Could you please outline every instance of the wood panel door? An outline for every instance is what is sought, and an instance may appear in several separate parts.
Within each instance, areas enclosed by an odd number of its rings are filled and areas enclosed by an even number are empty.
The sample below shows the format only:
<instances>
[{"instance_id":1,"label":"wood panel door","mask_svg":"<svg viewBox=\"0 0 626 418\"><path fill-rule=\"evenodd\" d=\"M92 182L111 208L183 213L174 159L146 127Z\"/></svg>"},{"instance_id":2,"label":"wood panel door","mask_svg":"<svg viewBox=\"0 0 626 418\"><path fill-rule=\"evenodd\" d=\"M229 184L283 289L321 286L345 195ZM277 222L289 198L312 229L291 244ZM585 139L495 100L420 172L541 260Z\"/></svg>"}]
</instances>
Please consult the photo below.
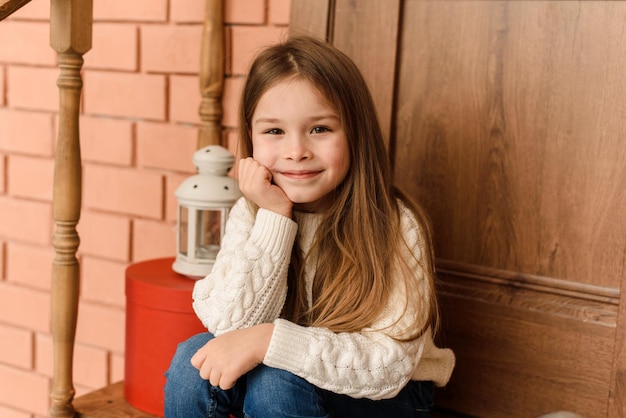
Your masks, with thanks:
<instances>
[{"instance_id":1,"label":"wood panel door","mask_svg":"<svg viewBox=\"0 0 626 418\"><path fill-rule=\"evenodd\" d=\"M587 417L626 417L626 298L623 293L626 269L626 2L520 1L464 1L292 0L292 32L308 31L329 40L353 57L370 83L388 139L398 185L424 205L433 219L444 325L440 342L455 349L458 364L449 385L437 394L438 405L475 417L530 417L566 409Z\"/></svg>"}]
</instances>

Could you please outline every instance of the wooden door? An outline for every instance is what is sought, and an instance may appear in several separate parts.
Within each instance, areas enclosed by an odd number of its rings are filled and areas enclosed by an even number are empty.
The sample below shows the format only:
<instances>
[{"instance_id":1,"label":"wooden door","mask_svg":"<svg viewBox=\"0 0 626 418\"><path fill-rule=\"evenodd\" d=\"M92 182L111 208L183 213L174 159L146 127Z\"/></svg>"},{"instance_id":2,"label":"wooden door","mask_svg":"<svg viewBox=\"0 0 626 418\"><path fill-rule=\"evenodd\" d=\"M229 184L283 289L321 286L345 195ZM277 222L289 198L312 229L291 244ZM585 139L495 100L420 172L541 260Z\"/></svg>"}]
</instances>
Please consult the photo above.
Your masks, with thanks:
<instances>
[{"instance_id":1,"label":"wooden door","mask_svg":"<svg viewBox=\"0 0 626 418\"><path fill-rule=\"evenodd\" d=\"M626 272L626 2L520 1L462 1L292 0L292 32L307 31L326 38L353 57L369 80L388 139L398 185L424 205L433 219L444 327L440 336L442 344L454 348L458 363L449 385L436 396L438 405L470 415L486 417L531 417L562 409L590 417L626 417L626 297L623 293Z\"/></svg>"}]
</instances>

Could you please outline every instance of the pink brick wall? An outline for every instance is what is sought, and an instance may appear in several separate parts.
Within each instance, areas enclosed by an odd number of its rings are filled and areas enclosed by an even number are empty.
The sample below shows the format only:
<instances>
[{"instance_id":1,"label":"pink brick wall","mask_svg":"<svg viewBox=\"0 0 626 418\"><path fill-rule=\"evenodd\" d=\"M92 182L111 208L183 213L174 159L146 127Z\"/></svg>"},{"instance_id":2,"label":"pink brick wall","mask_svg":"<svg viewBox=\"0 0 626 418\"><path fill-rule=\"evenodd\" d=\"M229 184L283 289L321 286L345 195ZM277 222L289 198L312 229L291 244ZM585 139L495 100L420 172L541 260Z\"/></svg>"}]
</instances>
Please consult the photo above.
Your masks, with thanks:
<instances>
[{"instance_id":1,"label":"pink brick wall","mask_svg":"<svg viewBox=\"0 0 626 418\"><path fill-rule=\"evenodd\" d=\"M140 260L174 255L176 206L174 190L193 170L191 155L195 149L198 115L198 71L204 0L94 0L93 49L85 56L83 102L80 124L83 165L83 210L78 228L81 238L79 256L82 278L81 299L75 356L75 385L79 395L123 378L125 309L124 270L129 264ZM53 159L57 128L56 112L58 105L56 55L49 45L49 1L34 1L0 24L0 39L10 39L12 43L0 42L0 417L33 418L47 416L52 368L52 341L50 333L50 281L53 252L51 241L54 225L51 214ZM224 106L225 145L234 143L238 95L250 58L261 45L273 43L285 36L289 17L289 0L225 0L227 58Z\"/></svg>"}]
</instances>

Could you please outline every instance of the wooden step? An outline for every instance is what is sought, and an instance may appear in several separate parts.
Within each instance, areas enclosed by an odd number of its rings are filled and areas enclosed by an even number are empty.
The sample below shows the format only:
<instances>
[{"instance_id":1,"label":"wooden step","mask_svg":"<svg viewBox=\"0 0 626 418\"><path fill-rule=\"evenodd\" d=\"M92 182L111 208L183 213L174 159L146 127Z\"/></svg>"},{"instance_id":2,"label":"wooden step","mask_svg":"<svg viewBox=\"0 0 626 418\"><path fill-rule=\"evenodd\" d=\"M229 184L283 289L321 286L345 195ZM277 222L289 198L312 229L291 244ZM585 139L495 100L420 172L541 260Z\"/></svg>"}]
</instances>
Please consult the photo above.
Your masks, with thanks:
<instances>
[{"instance_id":1,"label":"wooden step","mask_svg":"<svg viewBox=\"0 0 626 418\"><path fill-rule=\"evenodd\" d=\"M110 385L98 390L76 398L73 403L76 411L79 418L157 418L159 417L139 410L129 404L124 397L123 392L123 381Z\"/></svg>"}]
</instances>

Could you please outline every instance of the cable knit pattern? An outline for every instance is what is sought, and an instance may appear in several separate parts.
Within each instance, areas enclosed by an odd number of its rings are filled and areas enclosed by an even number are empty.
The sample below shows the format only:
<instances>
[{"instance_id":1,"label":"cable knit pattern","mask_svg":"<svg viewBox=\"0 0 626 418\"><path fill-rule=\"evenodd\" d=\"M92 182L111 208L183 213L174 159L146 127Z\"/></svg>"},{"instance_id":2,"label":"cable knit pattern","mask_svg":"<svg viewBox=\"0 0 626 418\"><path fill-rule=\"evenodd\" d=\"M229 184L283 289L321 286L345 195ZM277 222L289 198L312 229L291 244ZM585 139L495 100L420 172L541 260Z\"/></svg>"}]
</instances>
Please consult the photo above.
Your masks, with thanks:
<instances>
[{"instance_id":1,"label":"cable knit pattern","mask_svg":"<svg viewBox=\"0 0 626 418\"><path fill-rule=\"evenodd\" d=\"M242 198L232 208L226 228L222 246L211 273L195 284L193 295L193 307L200 320L216 336L229 331L272 321L278 318L286 297L287 287L287 273L291 252L297 229L296 223L290 219L266 210L259 209L255 217L246 200Z\"/></svg>"},{"instance_id":2,"label":"cable knit pattern","mask_svg":"<svg viewBox=\"0 0 626 418\"><path fill-rule=\"evenodd\" d=\"M437 348L433 343L430 331L411 343L400 343L390 336L403 336L414 320L428 308L427 291L421 291L414 303L405 306L405 290L400 279L396 282L389 301L380 318L369 328L356 333L334 333L326 329L300 326L279 318L285 300L287 287L287 273L292 247L297 234L298 243L303 253L308 253L319 221L319 215L295 212L295 222L280 215L260 209L256 216L243 197L232 209L222 247L212 272L204 279L197 282L194 291L194 307L199 318L215 335L265 322L273 322L275 327L263 364L289 371L324 389L358 398L382 399L394 397L410 379L434 381L438 385L445 385L450 378L455 360L451 350ZM410 264L423 284L428 285L421 264L425 244L412 212L402 205L402 223L405 239L413 255ZM312 253L305 266L307 289L311 288L316 260Z\"/></svg>"},{"instance_id":3,"label":"cable knit pattern","mask_svg":"<svg viewBox=\"0 0 626 418\"><path fill-rule=\"evenodd\" d=\"M422 342L400 343L379 332L343 333L336 334L326 329L309 327L302 327L279 318L274 322L275 330L264 361L266 365L287 370L324 389L358 398L382 399L394 397L406 384L411 377L415 364L421 353Z\"/></svg>"}]
</instances>

